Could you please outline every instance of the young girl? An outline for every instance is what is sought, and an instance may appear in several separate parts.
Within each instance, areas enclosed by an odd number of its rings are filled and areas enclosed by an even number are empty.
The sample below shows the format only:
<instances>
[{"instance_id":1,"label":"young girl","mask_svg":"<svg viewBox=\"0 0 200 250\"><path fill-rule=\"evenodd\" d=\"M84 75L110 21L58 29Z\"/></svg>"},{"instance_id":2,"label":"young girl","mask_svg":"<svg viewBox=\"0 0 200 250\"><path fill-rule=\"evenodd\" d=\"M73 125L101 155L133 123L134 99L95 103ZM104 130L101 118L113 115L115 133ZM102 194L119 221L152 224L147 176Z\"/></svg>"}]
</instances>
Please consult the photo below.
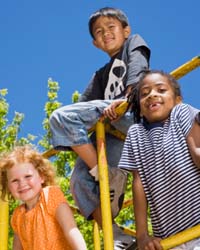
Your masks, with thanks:
<instances>
[{"instance_id":1,"label":"young girl","mask_svg":"<svg viewBox=\"0 0 200 250\"><path fill-rule=\"evenodd\" d=\"M121 159L119 165L120 168L132 171L134 177L133 182L134 211L136 222L137 241L139 250L158 250L162 249L160 240L196 225L200 223L200 111L187 104L183 104L179 85L173 77L161 71L148 71L143 77L139 83L135 92L133 107L135 120L138 123L131 126L128 132ZM173 249L183 249L192 250L199 249L200 245L200 239L196 239ZM147 222L147 208L148 204L150 209L153 232L153 237L148 233Z\"/></svg>"},{"instance_id":2,"label":"young girl","mask_svg":"<svg viewBox=\"0 0 200 250\"><path fill-rule=\"evenodd\" d=\"M12 152L2 155L0 162L0 183L2 187L1 198L5 199L6 194L15 198L23 202L20 206L15 209L11 220L11 224L14 231L14 235L13 250L36 250L40 249L55 250L86 250L86 244L80 232L77 227L70 208L63 194L58 186L56 186L54 181L55 175L51 164L48 160L43 158L41 154L29 146L24 146L20 147L16 147Z\"/></svg>"}]
</instances>

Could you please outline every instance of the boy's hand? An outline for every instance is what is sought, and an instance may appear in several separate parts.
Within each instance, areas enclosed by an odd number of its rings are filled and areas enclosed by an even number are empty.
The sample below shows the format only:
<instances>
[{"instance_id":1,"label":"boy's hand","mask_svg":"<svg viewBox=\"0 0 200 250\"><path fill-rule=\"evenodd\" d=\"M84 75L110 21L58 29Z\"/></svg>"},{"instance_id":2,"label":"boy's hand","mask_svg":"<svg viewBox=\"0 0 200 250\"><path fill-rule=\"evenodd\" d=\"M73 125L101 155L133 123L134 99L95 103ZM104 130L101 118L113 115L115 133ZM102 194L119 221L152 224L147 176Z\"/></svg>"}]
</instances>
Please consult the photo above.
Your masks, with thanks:
<instances>
[{"instance_id":1,"label":"boy's hand","mask_svg":"<svg viewBox=\"0 0 200 250\"><path fill-rule=\"evenodd\" d=\"M121 116L118 116L115 110L116 108L117 107L126 100L122 99L124 100L121 99L119 100L114 100L108 107L104 109L103 114L105 118L109 118L112 121L116 120Z\"/></svg>"},{"instance_id":2,"label":"boy's hand","mask_svg":"<svg viewBox=\"0 0 200 250\"><path fill-rule=\"evenodd\" d=\"M161 239L160 238L152 237L148 235L144 235L146 236L140 237L141 238L137 239L137 242L138 250L162 250L162 247L160 243Z\"/></svg>"}]
</instances>

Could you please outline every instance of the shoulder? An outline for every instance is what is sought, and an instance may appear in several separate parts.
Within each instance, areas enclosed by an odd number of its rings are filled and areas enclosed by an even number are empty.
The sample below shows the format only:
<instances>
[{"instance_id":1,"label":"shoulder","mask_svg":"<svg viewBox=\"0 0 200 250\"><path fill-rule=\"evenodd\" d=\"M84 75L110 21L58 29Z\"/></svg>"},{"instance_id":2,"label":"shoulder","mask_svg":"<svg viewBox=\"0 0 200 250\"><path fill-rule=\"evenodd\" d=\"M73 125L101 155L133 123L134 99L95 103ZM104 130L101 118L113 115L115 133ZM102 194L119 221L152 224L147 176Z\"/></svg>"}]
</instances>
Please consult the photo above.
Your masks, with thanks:
<instances>
[{"instance_id":1,"label":"shoulder","mask_svg":"<svg viewBox=\"0 0 200 250\"><path fill-rule=\"evenodd\" d=\"M18 230L17 229L18 224L19 225L22 218L24 218L25 211L25 207L23 203L22 205L21 205L16 208L15 209L11 217L11 224L14 231Z\"/></svg>"},{"instance_id":2,"label":"shoulder","mask_svg":"<svg viewBox=\"0 0 200 250\"><path fill-rule=\"evenodd\" d=\"M199 113L200 110L197 109L190 105L185 103L183 103L176 105L173 109L171 115L172 116L179 118L180 117L190 117L192 119L195 117L197 113Z\"/></svg>"},{"instance_id":3,"label":"shoulder","mask_svg":"<svg viewBox=\"0 0 200 250\"><path fill-rule=\"evenodd\" d=\"M14 217L15 215L16 217L19 216L21 214L25 213L26 211L25 206L26 205L22 204L17 207L15 209L12 216Z\"/></svg>"},{"instance_id":4,"label":"shoulder","mask_svg":"<svg viewBox=\"0 0 200 250\"><path fill-rule=\"evenodd\" d=\"M149 47L143 38L138 34L136 34L129 36L129 37L126 42L129 47L133 47L131 48L134 49L140 47L145 47L149 49Z\"/></svg>"},{"instance_id":5,"label":"shoulder","mask_svg":"<svg viewBox=\"0 0 200 250\"><path fill-rule=\"evenodd\" d=\"M127 54L131 54L131 52L138 50L139 50L143 55L144 53L149 60L151 52L149 47L142 37L138 34L136 34L129 36L129 37L124 44L124 48L123 46L124 52L125 50Z\"/></svg>"},{"instance_id":6,"label":"shoulder","mask_svg":"<svg viewBox=\"0 0 200 250\"><path fill-rule=\"evenodd\" d=\"M198 121L197 119L199 115L199 110L191 106L192 105L182 103L175 106L172 111L170 117L170 126L176 128L181 128L181 130L184 134L186 136L191 129L194 123L195 119Z\"/></svg>"},{"instance_id":7,"label":"shoulder","mask_svg":"<svg viewBox=\"0 0 200 250\"><path fill-rule=\"evenodd\" d=\"M64 198L65 200L64 195L62 191L59 186L48 186L44 188L43 189L42 191L45 197L45 200L57 199L58 198L60 199L61 198L63 199Z\"/></svg>"},{"instance_id":8,"label":"shoulder","mask_svg":"<svg viewBox=\"0 0 200 250\"><path fill-rule=\"evenodd\" d=\"M127 133L127 137L131 138L131 140L137 140L137 138L144 135L145 128L142 123L136 123L130 126L128 131Z\"/></svg>"},{"instance_id":9,"label":"shoulder","mask_svg":"<svg viewBox=\"0 0 200 250\"><path fill-rule=\"evenodd\" d=\"M44 188L43 189L43 193L42 191L44 198L43 202L44 201L49 212L54 213L57 207L62 203L67 203L66 199L64 195L64 194L60 188L61 187L55 186L49 186Z\"/></svg>"}]
</instances>

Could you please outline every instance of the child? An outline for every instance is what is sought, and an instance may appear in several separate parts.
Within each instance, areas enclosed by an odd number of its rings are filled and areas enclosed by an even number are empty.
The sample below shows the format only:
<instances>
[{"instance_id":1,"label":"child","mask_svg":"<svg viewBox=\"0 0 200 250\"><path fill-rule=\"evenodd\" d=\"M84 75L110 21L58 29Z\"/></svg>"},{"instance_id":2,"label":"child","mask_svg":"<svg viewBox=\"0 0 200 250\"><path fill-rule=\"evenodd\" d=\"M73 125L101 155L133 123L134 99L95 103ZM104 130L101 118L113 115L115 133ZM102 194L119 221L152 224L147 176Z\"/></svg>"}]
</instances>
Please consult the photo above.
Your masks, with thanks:
<instances>
[{"instance_id":1,"label":"child","mask_svg":"<svg viewBox=\"0 0 200 250\"><path fill-rule=\"evenodd\" d=\"M113 99L125 98L135 83L137 83L143 70L148 68L149 64L150 51L144 40L138 35L130 36L131 30L126 16L121 10L113 8L102 8L91 15L89 22L89 30L92 37L94 45L109 55L110 61L100 69L96 71L89 85L80 98L81 102L59 108L53 112L50 118L50 126L52 134L52 143L54 148L60 150L73 149L79 156L71 178L71 189L74 199L82 214L88 219L94 218L101 226L101 220L98 177L97 154L95 146L93 144L95 139L94 133L90 139L87 132L98 120L103 113L104 109L112 109L112 105ZM120 170L116 170L123 145L123 142L110 135L106 135L108 162L109 166L110 190L112 194L111 206L113 218L117 216L122 205L124 192L126 181L126 174ZM117 121L112 123L113 126L125 133L132 122L132 117L128 114ZM133 239L127 235L124 237L119 233L120 229L114 224L114 236L116 244L124 246ZM116 118L115 113L112 118ZM116 250L120 248L115 247Z\"/></svg>"},{"instance_id":2,"label":"child","mask_svg":"<svg viewBox=\"0 0 200 250\"><path fill-rule=\"evenodd\" d=\"M55 186L54 179L54 172L50 162L35 150L29 146L23 146L19 147L16 147L12 152L2 155L0 162L0 182L2 189L1 198L5 199L6 194L10 195L14 198L23 201L21 205L15 209L11 221L14 232L13 250L26 250L30 249L34 250L43 249L49 249L62 250L66 249L75 250L86 250L86 244L81 234L76 225L73 215L69 206L66 201L64 196L59 187Z\"/></svg>"},{"instance_id":3,"label":"child","mask_svg":"<svg viewBox=\"0 0 200 250\"><path fill-rule=\"evenodd\" d=\"M133 189L134 209L136 224L136 234L139 250L161 250L160 239L165 238L191 227L200 224L200 111L187 104L183 104L179 85L173 77L161 71L149 71L143 77L139 83L134 98L133 108L134 114L137 124L132 125L128 132L119 166L119 167L133 172ZM195 247L200 247L200 238L173 249L185 249L189 250L200 249ZM153 231L153 237L148 233L147 222L147 207L149 204Z\"/></svg>"}]
</instances>

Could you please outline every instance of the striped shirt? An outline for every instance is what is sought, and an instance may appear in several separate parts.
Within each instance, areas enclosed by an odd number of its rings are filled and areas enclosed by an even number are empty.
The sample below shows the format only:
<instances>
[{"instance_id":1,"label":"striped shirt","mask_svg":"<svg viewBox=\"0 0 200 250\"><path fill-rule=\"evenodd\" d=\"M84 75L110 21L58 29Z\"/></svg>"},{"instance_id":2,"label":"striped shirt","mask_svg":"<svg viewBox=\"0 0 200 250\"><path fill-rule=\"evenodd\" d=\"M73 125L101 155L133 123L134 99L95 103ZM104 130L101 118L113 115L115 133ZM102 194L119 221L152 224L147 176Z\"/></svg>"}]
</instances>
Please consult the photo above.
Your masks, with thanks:
<instances>
[{"instance_id":1,"label":"striped shirt","mask_svg":"<svg viewBox=\"0 0 200 250\"><path fill-rule=\"evenodd\" d=\"M151 218L154 236L164 238L200 223L200 169L195 166L193 162L186 142L186 138L193 124L195 118L200 111L187 104L179 104L174 107L168 120L164 122L162 126L155 126L148 129L142 124L135 124L131 126L128 132L119 166L120 168L128 170L138 170L144 189L151 213Z\"/></svg>"}]
</instances>

